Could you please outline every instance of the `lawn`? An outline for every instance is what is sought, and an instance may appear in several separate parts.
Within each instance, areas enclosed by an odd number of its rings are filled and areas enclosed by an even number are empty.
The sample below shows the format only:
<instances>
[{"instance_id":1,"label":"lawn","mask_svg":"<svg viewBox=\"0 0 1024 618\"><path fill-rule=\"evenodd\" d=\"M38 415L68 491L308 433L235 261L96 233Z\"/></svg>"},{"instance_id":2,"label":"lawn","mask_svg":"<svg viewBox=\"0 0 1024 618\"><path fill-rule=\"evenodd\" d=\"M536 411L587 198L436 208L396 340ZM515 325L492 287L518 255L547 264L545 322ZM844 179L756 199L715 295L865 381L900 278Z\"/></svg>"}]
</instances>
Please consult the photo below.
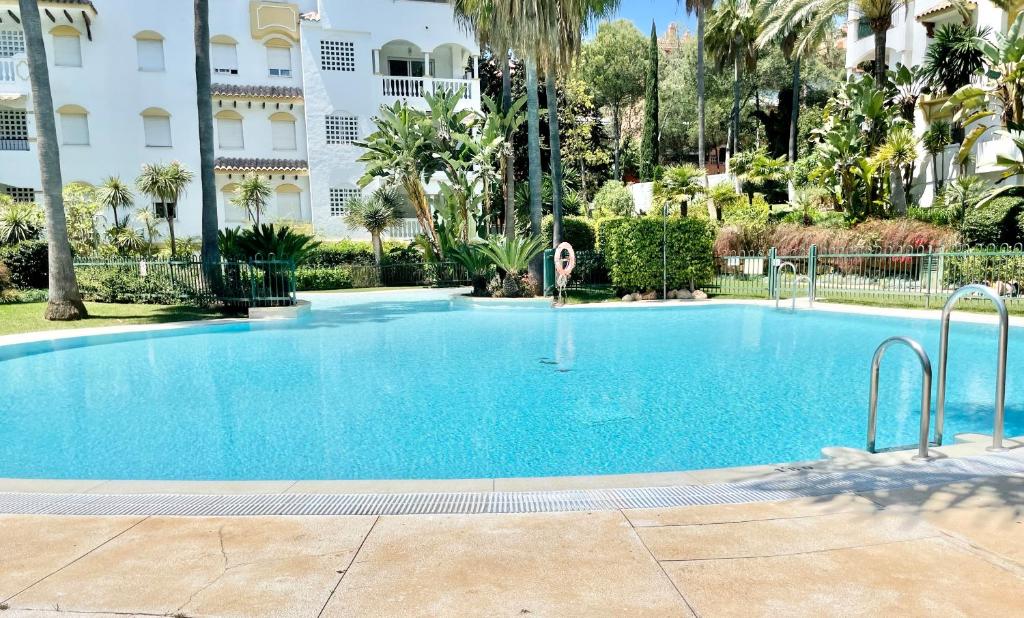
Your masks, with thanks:
<instances>
[{"instance_id":1,"label":"lawn","mask_svg":"<svg viewBox=\"0 0 1024 618\"><path fill-rule=\"evenodd\" d=\"M200 320L224 317L215 310L190 307L135 304L86 303L90 318L84 320L69 322L48 321L44 319L45 303L0 304L0 335L5 335L47 330L113 326L132 324L153 324L192 320Z\"/></svg>"}]
</instances>

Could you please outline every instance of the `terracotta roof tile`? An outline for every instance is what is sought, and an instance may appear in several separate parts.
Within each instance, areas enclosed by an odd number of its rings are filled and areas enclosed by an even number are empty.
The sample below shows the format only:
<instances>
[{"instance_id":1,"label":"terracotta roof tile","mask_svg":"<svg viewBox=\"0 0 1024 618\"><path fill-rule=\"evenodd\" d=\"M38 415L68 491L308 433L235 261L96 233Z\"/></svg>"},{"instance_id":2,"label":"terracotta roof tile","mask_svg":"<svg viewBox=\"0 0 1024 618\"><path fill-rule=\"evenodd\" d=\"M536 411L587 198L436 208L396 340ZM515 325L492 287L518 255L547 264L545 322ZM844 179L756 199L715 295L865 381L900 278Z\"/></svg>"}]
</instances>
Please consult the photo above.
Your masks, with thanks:
<instances>
[{"instance_id":1,"label":"terracotta roof tile","mask_svg":"<svg viewBox=\"0 0 1024 618\"><path fill-rule=\"evenodd\" d=\"M215 169L229 171L286 172L305 171L309 168L306 160L276 159L243 157L218 157L215 161Z\"/></svg>"},{"instance_id":2,"label":"terracotta roof tile","mask_svg":"<svg viewBox=\"0 0 1024 618\"><path fill-rule=\"evenodd\" d=\"M297 87L256 85L211 84L211 94L215 96L253 97L257 98L280 99L302 99L303 95L302 89Z\"/></svg>"}]
</instances>

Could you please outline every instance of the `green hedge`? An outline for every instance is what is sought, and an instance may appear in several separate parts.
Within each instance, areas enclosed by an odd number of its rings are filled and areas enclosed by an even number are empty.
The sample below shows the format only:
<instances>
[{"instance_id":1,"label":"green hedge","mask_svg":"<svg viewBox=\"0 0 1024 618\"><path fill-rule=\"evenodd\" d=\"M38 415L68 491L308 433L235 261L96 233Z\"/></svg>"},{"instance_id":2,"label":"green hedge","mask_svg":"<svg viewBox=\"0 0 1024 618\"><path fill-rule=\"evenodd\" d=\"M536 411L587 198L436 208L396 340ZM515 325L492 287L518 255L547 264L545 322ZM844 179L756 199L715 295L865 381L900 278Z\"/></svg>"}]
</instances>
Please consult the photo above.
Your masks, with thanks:
<instances>
[{"instance_id":1,"label":"green hedge","mask_svg":"<svg viewBox=\"0 0 1024 618\"><path fill-rule=\"evenodd\" d=\"M304 291L347 289L353 287L352 277L349 270L340 268L324 268L298 267L296 271L296 290Z\"/></svg>"},{"instance_id":2,"label":"green hedge","mask_svg":"<svg viewBox=\"0 0 1024 618\"><path fill-rule=\"evenodd\" d=\"M363 265L375 265L372 244L368 241L342 240L333 242L324 242L311 253L304 266L315 268L333 267L356 264ZM419 251L411 247L408 243L397 241L384 241L383 246L384 251L383 260L385 264L394 263L401 263L422 262L422 256Z\"/></svg>"},{"instance_id":3,"label":"green hedge","mask_svg":"<svg viewBox=\"0 0 1024 618\"><path fill-rule=\"evenodd\" d=\"M595 249L596 239L596 230L592 220L583 217L565 216L563 220L563 240L571 244L576 251L589 251ZM551 238L553 230L553 215L546 215L543 220L542 233L545 238Z\"/></svg>"},{"instance_id":4,"label":"green hedge","mask_svg":"<svg viewBox=\"0 0 1024 618\"><path fill-rule=\"evenodd\" d=\"M662 257L663 221L658 217L608 219L601 222L598 236L612 283L618 290L627 292L657 290L662 288L663 261ZM703 285L710 281L714 275L713 250L715 227L710 222L692 218L669 218L667 225L667 286L671 289Z\"/></svg>"},{"instance_id":5,"label":"green hedge","mask_svg":"<svg viewBox=\"0 0 1024 618\"><path fill-rule=\"evenodd\" d=\"M9 246L0 247L0 263L7 267L10 274L11 284L15 287L21 289L44 289L48 287L48 246L46 242L32 240Z\"/></svg>"},{"instance_id":6,"label":"green hedge","mask_svg":"<svg viewBox=\"0 0 1024 618\"><path fill-rule=\"evenodd\" d=\"M210 304L211 299L204 296L186 282L185 278L174 280L166 272L152 272L142 277L137 266L81 266L76 268L76 276L79 288L85 300L106 303L135 303L173 305L180 304L202 306Z\"/></svg>"},{"instance_id":7,"label":"green hedge","mask_svg":"<svg viewBox=\"0 0 1024 618\"><path fill-rule=\"evenodd\" d=\"M916 207L910 207L907 212L907 216L912 219L926 223L945 226L953 223L952 217L950 212L947 208L933 206L928 208Z\"/></svg>"},{"instance_id":8,"label":"green hedge","mask_svg":"<svg viewBox=\"0 0 1024 618\"><path fill-rule=\"evenodd\" d=\"M1024 199L1013 197L1001 197L991 201L979 208L969 208L965 214L960 230L965 242L975 245L996 244L1013 244L1022 241L1022 232L1018 219L1024 212Z\"/></svg>"}]
</instances>

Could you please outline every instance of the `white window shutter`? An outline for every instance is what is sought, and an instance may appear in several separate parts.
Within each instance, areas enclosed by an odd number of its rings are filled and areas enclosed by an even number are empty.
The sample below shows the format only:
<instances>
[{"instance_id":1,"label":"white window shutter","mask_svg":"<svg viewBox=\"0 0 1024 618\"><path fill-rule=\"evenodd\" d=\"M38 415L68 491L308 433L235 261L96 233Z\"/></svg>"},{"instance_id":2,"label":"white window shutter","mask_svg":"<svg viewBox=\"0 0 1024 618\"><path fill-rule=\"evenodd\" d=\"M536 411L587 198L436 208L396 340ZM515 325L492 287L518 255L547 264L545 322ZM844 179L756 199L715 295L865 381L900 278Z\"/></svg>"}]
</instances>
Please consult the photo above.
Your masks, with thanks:
<instances>
[{"instance_id":1,"label":"white window shutter","mask_svg":"<svg viewBox=\"0 0 1024 618\"><path fill-rule=\"evenodd\" d=\"M165 67L164 62L164 58L163 41L159 40L142 39L137 40L138 60L139 70L144 71L163 71Z\"/></svg>"},{"instance_id":2,"label":"white window shutter","mask_svg":"<svg viewBox=\"0 0 1024 618\"><path fill-rule=\"evenodd\" d=\"M211 56L212 67L215 73L219 73L236 74L238 69L237 50L236 45L232 44L222 44L214 43L211 47L212 51Z\"/></svg>"},{"instance_id":3,"label":"white window shutter","mask_svg":"<svg viewBox=\"0 0 1024 618\"><path fill-rule=\"evenodd\" d=\"M218 122L219 147L223 149L240 149L244 148L242 119L220 118Z\"/></svg>"},{"instance_id":4,"label":"white window shutter","mask_svg":"<svg viewBox=\"0 0 1024 618\"><path fill-rule=\"evenodd\" d=\"M60 114L62 135L62 143L66 145L89 145L89 137L87 117L85 114L75 114L67 113L65 114Z\"/></svg>"},{"instance_id":5,"label":"white window shutter","mask_svg":"<svg viewBox=\"0 0 1024 618\"><path fill-rule=\"evenodd\" d=\"M283 192L277 194L277 202L278 218L280 219L297 221L301 219L301 208L300 193L295 193Z\"/></svg>"},{"instance_id":6,"label":"white window shutter","mask_svg":"<svg viewBox=\"0 0 1024 618\"><path fill-rule=\"evenodd\" d=\"M272 76L291 76L291 51L289 48L275 47L267 47L268 67Z\"/></svg>"},{"instance_id":7,"label":"white window shutter","mask_svg":"<svg viewBox=\"0 0 1024 618\"><path fill-rule=\"evenodd\" d=\"M77 67L82 67L81 54L80 37L76 36L53 36L54 60L54 66Z\"/></svg>"},{"instance_id":8,"label":"white window shutter","mask_svg":"<svg viewBox=\"0 0 1024 618\"><path fill-rule=\"evenodd\" d=\"M295 122L286 120L272 121L272 141L274 150L296 150Z\"/></svg>"},{"instance_id":9,"label":"white window shutter","mask_svg":"<svg viewBox=\"0 0 1024 618\"><path fill-rule=\"evenodd\" d=\"M170 118L165 116L148 116L143 118L146 142L146 146L167 147L171 147L171 135Z\"/></svg>"}]
</instances>

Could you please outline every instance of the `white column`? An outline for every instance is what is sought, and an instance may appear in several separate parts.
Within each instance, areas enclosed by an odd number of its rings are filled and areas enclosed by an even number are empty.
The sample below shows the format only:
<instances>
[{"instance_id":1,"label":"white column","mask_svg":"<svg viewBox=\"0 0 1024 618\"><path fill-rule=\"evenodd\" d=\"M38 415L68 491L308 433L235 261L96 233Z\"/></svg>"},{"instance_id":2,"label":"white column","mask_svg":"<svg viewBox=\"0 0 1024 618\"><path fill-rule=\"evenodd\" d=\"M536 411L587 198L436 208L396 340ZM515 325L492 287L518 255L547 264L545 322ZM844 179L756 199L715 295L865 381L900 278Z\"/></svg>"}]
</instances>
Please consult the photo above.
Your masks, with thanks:
<instances>
[{"instance_id":1,"label":"white column","mask_svg":"<svg viewBox=\"0 0 1024 618\"><path fill-rule=\"evenodd\" d=\"M430 52L424 52L424 92L428 92L433 93L434 91L432 76L433 77L430 67Z\"/></svg>"},{"instance_id":2,"label":"white column","mask_svg":"<svg viewBox=\"0 0 1024 618\"><path fill-rule=\"evenodd\" d=\"M473 64L473 76L472 74L473 79L479 79L479 56L477 55L472 56Z\"/></svg>"},{"instance_id":3,"label":"white column","mask_svg":"<svg viewBox=\"0 0 1024 618\"><path fill-rule=\"evenodd\" d=\"M379 75L382 73L380 63L380 49L372 49L372 65L374 75Z\"/></svg>"}]
</instances>

